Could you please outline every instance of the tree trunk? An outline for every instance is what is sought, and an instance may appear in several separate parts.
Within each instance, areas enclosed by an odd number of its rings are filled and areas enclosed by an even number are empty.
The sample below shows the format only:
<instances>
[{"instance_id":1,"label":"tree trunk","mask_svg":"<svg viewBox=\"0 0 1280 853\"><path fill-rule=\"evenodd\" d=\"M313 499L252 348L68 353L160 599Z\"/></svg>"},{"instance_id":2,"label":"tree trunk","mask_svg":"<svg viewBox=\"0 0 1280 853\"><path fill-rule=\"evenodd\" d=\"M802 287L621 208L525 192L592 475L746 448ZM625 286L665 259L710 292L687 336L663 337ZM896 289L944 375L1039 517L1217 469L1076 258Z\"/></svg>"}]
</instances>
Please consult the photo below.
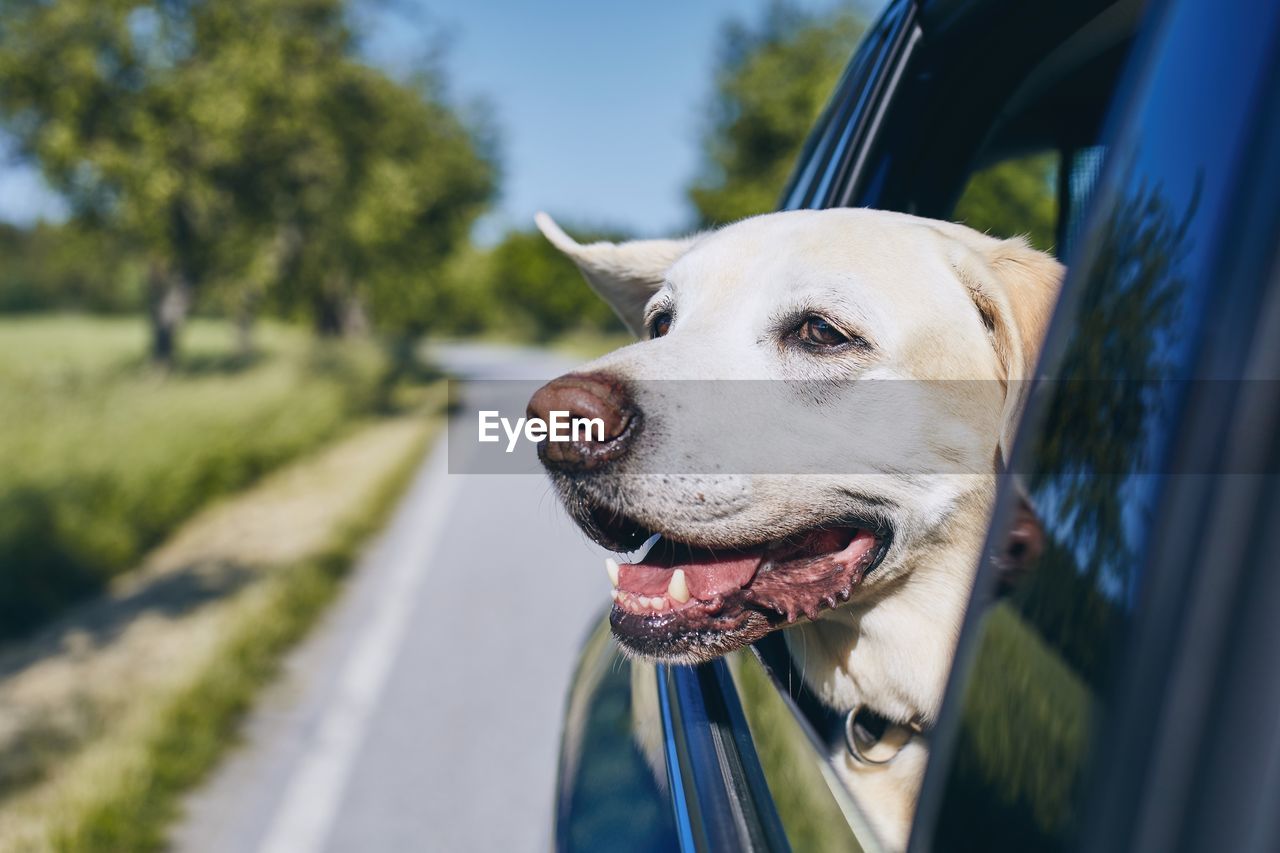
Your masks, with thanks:
<instances>
[{"instance_id":1,"label":"tree trunk","mask_svg":"<svg viewBox=\"0 0 1280 853\"><path fill-rule=\"evenodd\" d=\"M148 277L148 304L151 327L151 362L167 370L172 368L177 353L178 335L191 307L191 289L188 283L164 264L153 260Z\"/></svg>"},{"instance_id":2,"label":"tree trunk","mask_svg":"<svg viewBox=\"0 0 1280 853\"><path fill-rule=\"evenodd\" d=\"M363 301L356 295L350 295L344 301L342 313L342 331L345 336L354 336L363 335L369 331L369 322Z\"/></svg>"},{"instance_id":3,"label":"tree trunk","mask_svg":"<svg viewBox=\"0 0 1280 853\"><path fill-rule=\"evenodd\" d=\"M244 363L250 362L256 354L255 325L257 300L246 296L241 300L235 316L235 321L237 348L237 358Z\"/></svg>"},{"instance_id":4,"label":"tree trunk","mask_svg":"<svg viewBox=\"0 0 1280 853\"><path fill-rule=\"evenodd\" d=\"M313 296L313 308L316 333L322 337L352 336L364 333L368 330L368 319L363 303L358 296L352 293L345 276L335 275Z\"/></svg>"},{"instance_id":5,"label":"tree trunk","mask_svg":"<svg viewBox=\"0 0 1280 853\"><path fill-rule=\"evenodd\" d=\"M316 333L321 337L331 338L340 336L343 331L343 309L341 297L327 292L319 292L313 299L313 314Z\"/></svg>"}]
</instances>

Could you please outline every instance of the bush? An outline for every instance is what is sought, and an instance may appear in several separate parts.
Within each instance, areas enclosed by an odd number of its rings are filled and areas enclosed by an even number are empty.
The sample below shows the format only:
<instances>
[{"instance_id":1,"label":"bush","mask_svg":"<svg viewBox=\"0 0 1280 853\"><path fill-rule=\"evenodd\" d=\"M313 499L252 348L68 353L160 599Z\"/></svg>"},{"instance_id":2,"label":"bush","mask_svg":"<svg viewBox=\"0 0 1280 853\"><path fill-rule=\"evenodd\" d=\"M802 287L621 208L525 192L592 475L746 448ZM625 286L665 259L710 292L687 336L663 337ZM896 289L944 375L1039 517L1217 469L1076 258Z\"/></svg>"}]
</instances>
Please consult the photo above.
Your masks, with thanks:
<instances>
[{"instance_id":1,"label":"bush","mask_svg":"<svg viewBox=\"0 0 1280 853\"><path fill-rule=\"evenodd\" d=\"M242 487L266 472L335 436L352 417L371 408L383 362L373 345L353 343L313 345L288 328L264 328L264 355L250 362L235 360L233 334L228 325L206 321L194 322L186 338L187 356L173 375L157 375L141 363L147 332L140 319L39 318L0 321L0 465L6 474L0 484L0 637L12 637L38 626L72 601L99 590L114 576L131 567L187 517L211 499Z\"/></svg>"}]
</instances>

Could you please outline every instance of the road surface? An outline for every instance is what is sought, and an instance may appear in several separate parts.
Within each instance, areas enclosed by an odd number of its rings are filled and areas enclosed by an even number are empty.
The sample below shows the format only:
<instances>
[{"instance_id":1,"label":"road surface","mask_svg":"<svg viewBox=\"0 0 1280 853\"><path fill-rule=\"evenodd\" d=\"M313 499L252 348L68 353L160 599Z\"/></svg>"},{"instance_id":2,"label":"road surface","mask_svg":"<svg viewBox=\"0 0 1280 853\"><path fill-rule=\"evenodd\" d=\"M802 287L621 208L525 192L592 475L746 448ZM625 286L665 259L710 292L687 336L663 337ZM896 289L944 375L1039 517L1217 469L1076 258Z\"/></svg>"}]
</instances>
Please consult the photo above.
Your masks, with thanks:
<instances>
[{"instance_id":1,"label":"road surface","mask_svg":"<svg viewBox=\"0 0 1280 853\"><path fill-rule=\"evenodd\" d=\"M562 707L578 646L609 600L602 553L565 516L542 477L509 475L449 475L442 435L384 533L365 555L344 596L288 660L281 680L264 694L245 726L245 739L208 782L191 796L172 841L176 849L195 853L351 851L545 851L551 841L551 813ZM538 350L462 345L437 349L436 358L453 374L473 378L551 378L574 364Z\"/></svg>"}]
</instances>

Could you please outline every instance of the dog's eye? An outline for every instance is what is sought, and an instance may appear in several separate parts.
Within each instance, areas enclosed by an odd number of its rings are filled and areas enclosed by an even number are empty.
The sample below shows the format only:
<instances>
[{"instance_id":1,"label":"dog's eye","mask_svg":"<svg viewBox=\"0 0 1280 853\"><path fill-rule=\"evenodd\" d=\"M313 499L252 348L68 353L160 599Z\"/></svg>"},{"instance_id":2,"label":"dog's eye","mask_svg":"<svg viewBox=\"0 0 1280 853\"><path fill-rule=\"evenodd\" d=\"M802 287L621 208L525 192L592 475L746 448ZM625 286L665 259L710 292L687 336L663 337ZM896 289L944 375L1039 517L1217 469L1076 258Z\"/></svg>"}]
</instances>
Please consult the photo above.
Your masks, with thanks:
<instances>
[{"instance_id":1,"label":"dog's eye","mask_svg":"<svg viewBox=\"0 0 1280 853\"><path fill-rule=\"evenodd\" d=\"M855 342L826 319L816 315L812 315L806 318L797 329L796 334L800 340L807 344L820 347L835 347Z\"/></svg>"},{"instance_id":2,"label":"dog's eye","mask_svg":"<svg viewBox=\"0 0 1280 853\"><path fill-rule=\"evenodd\" d=\"M672 321L672 316L670 312L658 312L650 321L650 338L655 339L666 335L670 328Z\"/></svg>"}]
</instances>

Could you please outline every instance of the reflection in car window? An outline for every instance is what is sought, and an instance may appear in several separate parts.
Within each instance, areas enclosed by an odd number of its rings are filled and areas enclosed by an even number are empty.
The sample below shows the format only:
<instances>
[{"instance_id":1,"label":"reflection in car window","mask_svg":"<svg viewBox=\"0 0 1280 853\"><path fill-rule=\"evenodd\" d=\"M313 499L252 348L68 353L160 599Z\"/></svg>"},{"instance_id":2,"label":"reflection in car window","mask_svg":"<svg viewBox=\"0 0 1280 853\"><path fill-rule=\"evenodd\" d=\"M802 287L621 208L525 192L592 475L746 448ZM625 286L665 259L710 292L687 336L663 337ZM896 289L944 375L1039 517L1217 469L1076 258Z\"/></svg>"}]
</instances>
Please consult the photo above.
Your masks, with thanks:
<instances>
[{"instance_id":1,"label":"reflection in car window","mask_svg":"<svg viewBox=\"0 0 1280 853\"><path fill-rule=\"evenodd\" d=\"M796 715L755 655L750 652L737 652L730 659L730 671L743 702L743 707L764 775L788 841L796 851L856 851L876 848L871 830L851 803L841 783L832 771L823 752L819 752L799 723Z\"/></svg>"},{"instance_id":2,"label":"reflection in car window","mask_svg":"<svg viewBox=\"0 0 1280 853\"><path fill-rule=\"evenodd\" d=\"M642 853L680 849L666 788L665 768L653 665L624 658L611 638L608 623L604 619L587 641L569 698L560 758L556 829L557 851L591 851L604 849Z\"/></svg>"},{"instance_id":3,"label":"reflection in car window","mask_svg":"<svg viewBox=\"0 0 1280 853\"><path fill-rule=\"evenodd\" d=\"M992 569L997 597L964 640L975 653L958 693L959 726L947 762L936 769L942 786L934 825L919 827L914 842L942 850L1060 850L1078 841L1082 811L1093 787L1088 771L1105 752L1110 703L1133 624L1142 617L1145 574L1160 569L1145 562L1164 498L1183 486L1182 475L1166 466L1191 383L1214 307L1213 229L1230 220L1232 171L1245 146L1252 91L1223 79L1235 67L1253 67L1265 47L1244 16L1220 16L1206 4L1166 30L1149 86L1109 152L1111 175L1096 218L1086 228L1082 266L1072 272L1041 372L1057 378L1036 391L1001 504L1020 503L1009 530L993 537ZM1085 192L1097 167L1085 160L1077 167Z\"/></svg>"},{"instance_id":4,"label":"reflection in car window","mask_svg":"<svg viewBox=\"0 0 1280 853\"><path fill-rule=\"evenodd\" d=\"M1193 196L1175 204L1163 193L1139 186L1106 223L1097 266L1085 285L1077 321L1061 357L1059 380L1043 388L1042 428L1018 459L1019 506L1011 536L995 556L999 598L984 620L936 839L940 849L970 849L969 833L979 833L981 849L1056 850L1069 842L1076 827L1083 765L1088 754L1096 703L1109 692L1119 649L1137 598L1143 545L1158 496L1158 462L1167 446L1169 415L1177 410L1185 384L1158 381L1185 376L1187 349L1176 352L1172 342L1195 340L1203 313L1195 308L1203 297L1178 273L1197 199Z\"/></svg>"}]
</instances>

